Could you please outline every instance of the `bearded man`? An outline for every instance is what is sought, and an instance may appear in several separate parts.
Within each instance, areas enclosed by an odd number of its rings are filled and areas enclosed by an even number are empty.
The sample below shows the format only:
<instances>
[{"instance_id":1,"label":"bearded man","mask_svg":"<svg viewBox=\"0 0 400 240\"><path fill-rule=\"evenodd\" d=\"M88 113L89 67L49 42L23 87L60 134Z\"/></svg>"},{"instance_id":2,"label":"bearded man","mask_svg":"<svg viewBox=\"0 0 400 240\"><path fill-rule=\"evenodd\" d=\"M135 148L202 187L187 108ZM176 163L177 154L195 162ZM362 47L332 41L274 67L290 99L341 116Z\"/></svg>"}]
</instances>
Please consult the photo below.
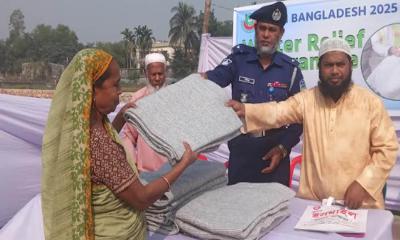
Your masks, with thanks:
<instances>
[{"instance_id":1,"label":"bearded man","mask_svg":"<svg viewBox=\"0 0 400 240\"><path fill-rule=\"evenodd\" d=\"M398 148L398 144L394 126L380 98L368 90L354 84L351 77L352 73L351 50L347 42L338 38L333 38L324 41L321 45L319 55L319 76L320 80L318 86L301 92L285 101L277 103L251 104L244 104L233 100L229 101L227 105L233 108L239 116L245 117L245 124L244 131L250 132L262 129L270 129L293 123L302 123L304 135L303 146L303 156L298 197L316 200L321 200L331 196L338 200L344 200L345 205L350 208L384 208L384 203L382 191L390 171L395 164Z\"/></svg>"}]
</instances>

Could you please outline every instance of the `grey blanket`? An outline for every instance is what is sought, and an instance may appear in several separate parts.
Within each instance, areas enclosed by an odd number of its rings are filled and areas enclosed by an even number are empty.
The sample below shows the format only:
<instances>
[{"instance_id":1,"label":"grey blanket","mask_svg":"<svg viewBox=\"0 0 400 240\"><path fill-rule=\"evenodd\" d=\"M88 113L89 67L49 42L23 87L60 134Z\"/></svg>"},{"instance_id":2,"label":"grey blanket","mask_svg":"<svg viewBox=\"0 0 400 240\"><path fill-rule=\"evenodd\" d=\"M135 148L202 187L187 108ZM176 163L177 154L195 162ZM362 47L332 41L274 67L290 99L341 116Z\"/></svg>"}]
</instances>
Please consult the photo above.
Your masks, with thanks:
<instances>
[{"instance_id":1,"label":"grey blanket","mask_svg":"<svg viewBox=\"0 0 400 240\"><path fill-rule=\"evenodd\" d=\"M145 212L148 229L151 231L166 234L176 234L179 230L175 222L175 212L182 206L196 197L207 191L215 189L227 185L227 179L225 175L226 170L223 163L203 161L198 160L186 169L183 173L171 187L170 191L166 192L162 198L158 200L151 206ZM149 182L162 176L172 168L169 164L165 164L161 169L155 172L141 173L140 177L142 182Z\"/></svg>"},{"instance_id":2,"label":"grey blanket","mask_svg":"<svg viewBox=\"0 0 400 240\"><path fill-rule=\"evenodd\" d=\"M179 81L179 82L162 89L156 93L143 98L137 102L137 107L127 110L124 116L129 123L133 124L148 144L157 152L167 157L173 166L179 160L184 153L183 141L187 141L191 146L194 151L201 152L219 145L239 135L242 123L232 109L224 106L224 103L229 100L223 89L211 81L205 80L198 74L193 74Z\"/></svg>"},{"instance_id":3,"label":"grey blanket","mask_svg":"<svg viewBox=\"0 0 400 240\"><path fill-rule=\"evenodd\" d=\"M201 239L259 239L282 221L289 216L288 205L289 200L294 197L295 193L287 187L277 183L239 183L234 185L228 186L211 191L205 193L188 203L177 211L176 216L176 221L181 231Z\"/></svg>"}]
</instances>

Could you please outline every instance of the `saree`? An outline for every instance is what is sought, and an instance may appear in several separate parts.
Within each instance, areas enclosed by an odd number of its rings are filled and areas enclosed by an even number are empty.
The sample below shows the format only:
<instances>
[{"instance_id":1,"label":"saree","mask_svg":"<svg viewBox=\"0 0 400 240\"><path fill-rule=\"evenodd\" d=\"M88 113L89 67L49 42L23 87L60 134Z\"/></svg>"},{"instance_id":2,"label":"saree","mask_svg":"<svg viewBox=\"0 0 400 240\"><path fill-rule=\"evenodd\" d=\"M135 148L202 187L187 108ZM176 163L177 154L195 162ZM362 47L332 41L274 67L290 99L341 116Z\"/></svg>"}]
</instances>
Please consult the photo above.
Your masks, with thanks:
<instances>
[{"instance_id":1,"label":"saree","mask_svg":"<svg viewBox=\"0 0 400 240\"><path fill-rule=\"evenodd\" d=\"M79 240L102 239L145 239L145 232L144 214L128 206L120 200L104 185L92 186L90 168L90 118L93 95L93 84L106 70L111 62L112 56L102 50L92 49L84 49L76 54L61 76L56 88L52 101L43 138L42 153L42 204L45 238L61 240L68 239ZM108 134L114 141L122 145L116 132L106 117L104 124ZM116 237L111 237L116 230L120 231ZM137 174L135 166L131 164L133 171ZM115 230L111 230L113 225Z\"/></svg>"}]
</instances>

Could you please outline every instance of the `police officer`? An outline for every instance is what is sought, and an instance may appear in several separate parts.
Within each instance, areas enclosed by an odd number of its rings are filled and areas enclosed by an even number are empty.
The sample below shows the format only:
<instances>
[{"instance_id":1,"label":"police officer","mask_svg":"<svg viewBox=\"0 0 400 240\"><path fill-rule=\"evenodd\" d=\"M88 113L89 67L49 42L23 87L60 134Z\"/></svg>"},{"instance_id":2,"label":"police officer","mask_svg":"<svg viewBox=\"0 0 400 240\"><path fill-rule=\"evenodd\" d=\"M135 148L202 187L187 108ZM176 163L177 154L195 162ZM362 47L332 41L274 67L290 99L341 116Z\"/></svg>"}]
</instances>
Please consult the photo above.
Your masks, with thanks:
<instances>
[{"instance_id":1,"label":"police officer","mask_svg":"<svg viewBox=\"0 0 400 240\"><path fill-rule=\"evenodd\" d=\"M272 101L280 101L284 100L300 91L300 86L303 82L303 76L298 66L298 62L286 55L276 51L284 31L284 25L287 21L287 14L286 7L281 1L274 4L262 7L251 14L250 18L256 20L255 29L256 48L240 44L232 48L232 53L227 57L213 70L206 72L205 77L223 87L232 85L232 99L248 103L258 103ZM285 185L289 185L289 155L291 148L299 142L299 138L302 133L302 125L295 124L278 129L249 134L243 134L228 142L230 152L228 176L230 185L240 182L278 182Z\"/></svg>"}]
</instances>

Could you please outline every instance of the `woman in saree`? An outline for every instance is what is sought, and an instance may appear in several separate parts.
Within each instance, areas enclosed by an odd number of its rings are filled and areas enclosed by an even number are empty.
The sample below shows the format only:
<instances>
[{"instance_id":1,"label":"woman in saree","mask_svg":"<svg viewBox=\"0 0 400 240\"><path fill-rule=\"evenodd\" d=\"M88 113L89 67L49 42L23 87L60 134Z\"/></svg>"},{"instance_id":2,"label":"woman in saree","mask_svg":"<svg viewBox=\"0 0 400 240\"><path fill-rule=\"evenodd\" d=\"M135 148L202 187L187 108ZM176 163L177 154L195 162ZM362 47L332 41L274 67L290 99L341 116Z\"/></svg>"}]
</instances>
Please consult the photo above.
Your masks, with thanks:
<instances>
[{"instance_id":1,"label":"woman in saree","mask_svg":"<svg viewBox=\"0 0 400 240\"><path fill-rule=\"evenodd\" d=\"M139 179L137 170L133 162L126 153L119 139L118 134L107 119L107 114L113 112L118 104L121 91L119 84L120 78L120 71L117 62L107 53L101 50L93 49L85 49L77 53L60 78L53 98L43 139L42 156L43 161L42 192L42 202L45 236L46 240L53 239L61 240L118 239L145 239L147 234L143 210L149 206L163 195L184 170L196 159L196 155L187 143L184 143L186 150L180 162L173 167L169 173L143 186ZM121 112L116 117L123 117ZM123 107L121 111L125 111L127 107Z\"/></svg>"}]
</instances>

